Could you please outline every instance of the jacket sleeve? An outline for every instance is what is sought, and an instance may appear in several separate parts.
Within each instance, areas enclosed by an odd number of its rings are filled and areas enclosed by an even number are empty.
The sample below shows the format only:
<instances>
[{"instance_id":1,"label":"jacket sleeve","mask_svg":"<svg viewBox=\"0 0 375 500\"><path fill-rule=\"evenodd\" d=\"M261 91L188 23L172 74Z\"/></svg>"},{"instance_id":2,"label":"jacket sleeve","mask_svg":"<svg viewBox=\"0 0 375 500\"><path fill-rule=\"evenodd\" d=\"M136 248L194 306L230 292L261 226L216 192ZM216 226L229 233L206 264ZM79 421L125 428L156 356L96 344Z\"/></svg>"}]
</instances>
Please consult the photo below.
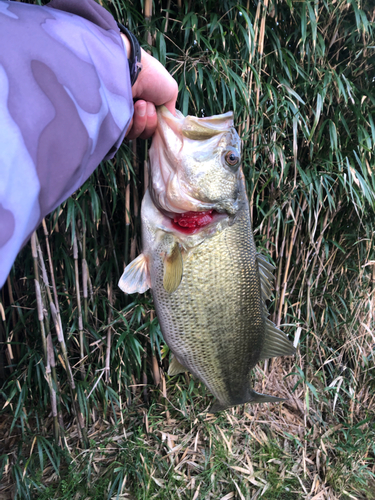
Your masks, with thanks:
<instances>
[{"instance_id":1,"label":"jacket sleeve","mask_svg":"<svg viewBox=\"0 0 375 500\"><path fill-rule=\"evenodd\" d=\"M4 50L0 50L0 289L5 281L18 251L27 240L43 218L81 186L103 159L111 158L121 144L133 114L133 105L128 62L125 48L114 18L93 0L53 0L45 7L16 2L0 0L0 45Z\"/></svg>"}]
</instances>

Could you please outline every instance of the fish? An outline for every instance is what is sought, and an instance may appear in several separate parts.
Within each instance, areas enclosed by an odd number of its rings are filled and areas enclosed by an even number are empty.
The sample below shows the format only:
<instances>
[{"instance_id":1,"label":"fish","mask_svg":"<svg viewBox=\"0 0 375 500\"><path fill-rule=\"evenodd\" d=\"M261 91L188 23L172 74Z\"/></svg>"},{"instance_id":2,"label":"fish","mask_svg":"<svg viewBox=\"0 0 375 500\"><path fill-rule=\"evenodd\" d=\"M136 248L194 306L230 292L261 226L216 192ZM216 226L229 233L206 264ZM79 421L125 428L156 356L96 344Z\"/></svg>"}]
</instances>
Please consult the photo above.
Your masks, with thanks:
<instances>
[{"instance_id":1,"label":"fish","mask_svg":"<svg viewBox=\"0 0 375 500\"><path fill-rule=\"evenodd\" d=\"M277 402L285 399L255 392L251 383L251 371L260 360L273 357L295 355L295 349L289 339L268 317L266 302L271 295L274 266L256 250L251 222L245 181L241 166L241 140L234 126L232 112L209 117L184 116L179 110L174 116L166 107L158 107L157 112L158 123L149 152L149 186L143 198L141 210L142 240L142 253L126 267L118 285L126 294L143 293L150 289L163 336L172 353L168 374L173 375L188 371L203 383L216 398L209 411L212 413L249 402L254 403Z\"/></svg>"}]
</instances>

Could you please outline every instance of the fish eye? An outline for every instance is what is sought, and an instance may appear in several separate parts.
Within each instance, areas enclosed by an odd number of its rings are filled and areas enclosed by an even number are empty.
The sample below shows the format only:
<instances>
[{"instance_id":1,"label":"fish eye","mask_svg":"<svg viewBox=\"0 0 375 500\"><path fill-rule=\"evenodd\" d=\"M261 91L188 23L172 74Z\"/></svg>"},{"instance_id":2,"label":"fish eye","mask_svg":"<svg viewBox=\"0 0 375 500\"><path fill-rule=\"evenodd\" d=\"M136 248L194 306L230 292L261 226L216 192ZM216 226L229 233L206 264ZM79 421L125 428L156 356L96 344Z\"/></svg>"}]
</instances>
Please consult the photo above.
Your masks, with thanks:
<instances>
[{"instance_id":1,"label":"fish eye","mask_svg":"<svg viewBox=\"0 0 375 500\"><path fill-rule=\"evenodd\" d=\"M237 167L240 161L240 157L239 153L235 150L229 150L224 154L224 158L227 165L231 167Z\"/></svg>"}]
</instances>

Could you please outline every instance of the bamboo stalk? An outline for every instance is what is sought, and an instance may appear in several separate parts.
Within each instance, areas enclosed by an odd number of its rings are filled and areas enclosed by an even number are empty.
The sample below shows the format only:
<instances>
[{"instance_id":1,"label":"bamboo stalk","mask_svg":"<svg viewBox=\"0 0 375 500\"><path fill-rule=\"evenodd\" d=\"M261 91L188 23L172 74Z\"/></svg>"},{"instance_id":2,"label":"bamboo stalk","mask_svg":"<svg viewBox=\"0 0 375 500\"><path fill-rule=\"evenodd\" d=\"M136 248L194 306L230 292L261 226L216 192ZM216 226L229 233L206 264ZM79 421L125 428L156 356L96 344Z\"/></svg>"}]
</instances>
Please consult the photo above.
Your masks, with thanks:
<instances>
[{"instance_id":1,"label":"bamboo stalk","mask_svg":"<svg viewBox=\"0 0 375 500\"><path fill-rule=\"evenodd\" d=\"M167 10L166 15L166 20L164 28L164 33L166 33L168 32L169 16L169 12L171 4L171 0L168 0L166 10Z\"/></svg>"},{"instance_id":2,"label":"bamboo stalk","mask_svg":"<svg viewBox=\"0 0 375 500\"><path fill-rule=\"evenodd\" d=\"M152 369L154 382L157 387L160 383L161 379L160 373L160 369L157 357L156 356L154 352L152 355Z\"/></svg>"},{"instance_id":3,"label":"bamboo stalk","mask_svg":"<svg viewBox=\"0 0 375 500\"><path fill-rule=\"evenodd\" d=\"M84 344L83 327L82 314L80 292L79 276L78 265L78 248L76 234L74 234L73 245L73 256L75 264L75 284L77 300L78 318L79 337L80 353L81 362L80 367L81 374L83 379L85 378L85 370L84 365L82 361L85 355L84 350Z\"/></svg>"},{"instance_id":4,"label":"bamboo stalk","mask_svg":"<svg viewBox=\"0 0 375 500\"><path fill-rule=\"evenodd\" d=\"M249 65L251 64L253 56L255 58L256 44L258 41L258 75L260 81L262 69L262 60L261 56L263 51L265 28L262 29L263 21L265 24L265 19L266 7L263 7L261 25L258 37L258 25L260 16L261 2L259 2L257 8L254 24L255 25L253 51L250 55ZM251 121L251 130L250 139L252 146L252 165L256 164L258 136L257 128L258 120L258 113L260 94L261 85L258 85L255 90L256 94L256 100L255 109L256 111ZM252 221L253 219L253 198L255 190L255 186L250 201L250 215ZM250 70L249 95L249 100L251 95L253 78L253 72ZM247 123L248 132L250 130L250 121L248 118ZM268 0L266 0L267 4L268 6Z\"/></svg>"},{"instance_id":5,"label":"bamboo stalk","mask_svg":"<svg viewBox=\"0 0 375 500\"><path fill-rule=\"evenodd\" d=\"M107 330L107 345L106 349L105 372L105 378L107 384L110 379L110 364L111 342L111 337L112 327L110 324ZM113 296L112 281L111 276L108 284L107 282L107 292L109 304L108 320L109 325L112 321L113 314L112 310L113 304Z\"/></svg>"},{"instance_id":6,"label":"bamboo stalk","mask_svg":"<svg viewBox=\"0 0 375 500\"><path fill-rule=\"evenodd\" d=\"M35 242L39 261L40 267L42 271L42 278L45 286L45 290L47 294L48 298L48 303L52 303L52 297L47 273L41 248L39 243L38 238L35 231ZM61 332L62 330L62 326L60 313L58 308L57 310L57 315L60 327ZM46 314L45 317L45 321L48 321L48 318ZM34 262L34 269L35 267L35 260Z\"/></svg>"},{"instance_id":7,"label":"bamboo stalk","mask_svg":"<svg viewBox=\"0 0 375 500\"><path fill-rule=\"evenodd\" d=\"M291 260L292 250L295 243L296 235L296 231L298 224L298 220L300 212L300 208L302 199L302 194L301 194L292 230L291 236L289 242L289 246L287 254L287 259L285 267L284 274L283 284L281 290L281 294L277 319L277 326L279 326L281 322L282 311L285 298L286 290L288 279L289 269Z\"/></svg>"},{"instance_id":8,"label":"bamboo stalk","mask_svg":"<svg viewBox=\"0 0 375 500\"><path fill-rule=\"evenodd\" d=\"M46 243L47 253L49 261L50 273L51 277L52 287L54 295L55 304L57 311L59 311L59 307L57 291L54 274L51 254L49 240L49 235L46 224L45 219L43 219L42 222L45 238Z\"/></svg>"},{"instance_id":9,"label":"bamboo stalk","mask_svg":"<svg viewBox=\"0 0 375 500\"><path fill-rule=\"evenodd\" d=\"M133 227L134 231L136 230L137 220L140 206L138 192L138 185L136 184L132 184L133 190L132 189L133 197L133 215L134 213L133 222ZM136 153L135 154L135 158L133 167L134 169L136 179L139 179L140 175L139 168L139 164L138 159ZM136 148L133 148L134 151L136 151ZM135 142L134 140L133 143Z\"/></svg>"},{"instance_id":10,"label":"bamboo stalk","mask_svg":"<svg viewBox=\"0 0 375 500\"><path fill-rule=\"evenodd\" d=\"M286 242L287 224L285 224L284 227L282 242L280 250L278 257L277 271L277 275L275 289L275 296L278 297L280 292L281 286L281 279L283 267L283 261L285 245ZM274 321L276 325L277 323L277 314L275 311L275 317ZM288 220L289 216L289 212L288 210L286 221Z\"/></svg>"},{"instance_id":11,"label":"bamboo stalk","mask_svg":"<svg viewBox=\"0 0 375 500\"><path fill-rule=\"evenodd\" d=\"M59 322L58 320L57 311L53 302L50 302L51 313L63 357L63 365L67 374L68 382L71 390L72 402L72 407L74 412L77 419L78 427L84 446L86 447L88 446L87 435L83 416L79 408L77 400L77 393L72 370L70 364L64 337L63 333L60 328Z\"/></svg>"},{"instance_id":12,"label":"bamboo stalk","mask_svg":"<svg viewBox=\"0 0 375 500\"><path fill-rule=\"evenodd\" d=\"M52 394L51 401L57 401L57 415L60 425L60 429L63 429L63 420L61 410L60 398L56 398L56 393L55 388L58 389L58 384L55 359L51 335L49 331L47 338L47 360L49 363L51 368L53 384L51 380ZM42 223L44 232L47 251L49 262L50 272L54 297L55 304L58 316L58 318L61 330L62 330L61 318L56 284L55 280L50 247L49 240L49 235L46 224L45 219L43 219ZM56 220L56 227L55 229L58 233L58 225ZM55 429L55 439L57 432ZM45 314L45 319L47 322L47 318Z\"/></svg>"},{"instance_id":13,"label":"bamboo stalk","mask_svg":"<svg viewBox=\"0 0 375 500\"><path fill-rule=\"evenodd\" d=\"M137 243L136 236L135 236L131 239L130 252L130 261L132 261L135 259L136 255Z\"/></svg>"},{"instance_id":14,"label":"bamboo stalk","mask_svg":"<svg viewBox=\"0 0 375 500\"><path fill-rule=\"evenodd\" d=\"M87 262L85 258L83 258L82 261L82 274L83 288L84 308L84 319L86 325L88 321L88 267Z\"/></svg>"},{"instance_id":15,"label":"bamboo stalk","mask_svg":"<svg viewBox=\"0 0 375 500\"><path fill-rule=\"evenodd\" d=\"M167 406L167 397L166 380L164 374L162 370L161 374L162 390L162 394L164 402L165 409L167 422L168 426L170 423L170 413Z\"/></svg>"},{"instance_id":16,"label":"bamboo stalk","mask_svg":"<svg viewBox=\"0 0 375 500\"><path fill-rule=\"evenodd\" d=\"M148 162L146 158L144 161L144 193L147 191L149 182L148 167ZM145 152L147 158L148 147L147 146L147 142L145 142Z\"/></svg>"},{"instance_id":17,"label":"bamboo stalk","mask_svg":"<svg viewBox=\"0 0 375 500\"><path fill-rule=\"evenodd\" d=\"M42 339L43 348L45 360L46 363L47 361L47 342L44 325L44 317L42 299L40 287L40 285L36 278L34 281L36 294L37 303L38 317L40 324Z\"/></svg>"},{"instance_id":18,"label":"bamboo stalk","mask_svg":"<svg viewBox=\"0 0 375 500\"><path fill-rule=\"evenodd\" d=\"M144 5L144 11L145 19L147 27L146 32L146 40L148 45L151 46L153 43L152 35L150 29L149 29L151 21L152 15L152 4L153 4L152 0L145 0Z\"/></svg>"},{"instance_id":19,"label":"bamboo stalk","mask_svg":"<svg viewBox=\"0 0 375 500\"><path fill-rule=\"evenodd\" d=\"M87 446L87 435L84 423L83 416L78 407L76 398L77 394L72 371L70 365L65 342L62 326L60 314L55 305L52 299L48 278L41 249L35 232L35 241L45 287L47 294L53 321L56 331L58 339L63 356L63 365L67 374L69 385L71 390L72 406L73 411L77 419L79 432L84 446ZM52 369L52 375L56 375L56 371ZM57 387L57 380L55 380L55 387ZM48 321L46 315L44 320ZM49 327L47 329L49 332Z\"/></svg>"},{"instance_id":20,"label":"bamboo stalk","mask_svg":"<svg viewBox=\"0 0 375 500\"><path fill-rule=\"evenodd\" d=\"M125 264L126 266L129 262L129 253L130 233L130 226L131 222L130 213L130 173L128 169L127 170L127 181L125 193Z\"/></svg>"},{"instance_id":21,"label":"bamboo stalk","mask_svg":"<svg viewBox=\"0 0 375 500\"><path fill-rule=\"evenodd\" d=\"M133 211L133 225L132 223L133 235L130 244L130 261L134 260L136 256L137 242L137 221L139 209L138 204L138 194L136 185L132 184ZM139 178L139 167L137 151L137 141L136 139L132 141L133 157L134 159L133 168L136 178Z\"/></svg>"},{"instance_id":22,"label":"bamboo stalk","mask_svg":"<svg viewBox=\"0 0 375 500\"><path fill-rule=\"evenodd\" d=\"M119 267L117 257L115 249L115 246L112 234L111 226L109 222L107 204L105 199L103 195L102 189L100 184L98 181L98 185L100 197L102 204L104 208L104 216L106 224L108 230L108 234L110 241L110 247L112 251L116 268L117 274L118 275L120 274L119 269Z\"/></svg>"},{"instance_id":23,"label":"bamboo stalk","mask_svg":"<svg viewBox=\"0 0 375 500\"><path fill-rule=\"evenodd\" d=\"M254 21L254 38L251 44L251 33L249 28L249 37L250 45L251 49L249 55L249 66L252 64L252 60L255 55L256 48L256 42L258 35L258 26L261 6L261 2L258 2L256 13ZM252 88L253 82L253 73L249 67L249 86L248 84L249 93L249 100L251 97ZM248 133L250 130L250 115L248 114L246 121L246 127L245 129ZM251 140L252 144L254 144L253 137ZM247 9L249 11L249 1ZM254 123L254 117L251 122Z\"/></svg>"},{"instance_id":24,"label":"bamboo stalk","mask_svg":"<svg viewBox=\"0 0 375 500\"><path fill-rule=\"evenodd\" d=\"M35 274L36 278L34 280L36 294L37 304L38 318L40 325L45 362L45 373L50 392L50 396L53 419L54 437L57 445L59 442L59 428L56 393L52 380L51 373L51 367L55 368L55 362L51 336L50 331L46 337L46 334L44 322L45 318L45 309L43 305L40 283L40 279L38 266L37 239L36 232L34 232L31 238L32 258L33 256ZM56 374L55 372L54 375L55 386L57 385Z\"/></svg>"},{"instance_id":25,"label":"bamboo stalk","mask_svg":"<svg viewBox=\"0 0 375 500\"><path fill-rule=\"evenodd\" d=\"M83 287L84 309L84 319L85 325L87 325L88 319L88 273L88 267L86 259L86 225L87 224L83 223L82 248L82 283Z\"/></svg>"},{"instance_id":26,"label":"bamboo stalk","mask_svg":"<svg viewBox=\"0 0 375 500\"><path fill-rule=\"evenodd\" d=\"M369 329L371 330L371 325L375 320L375 266L373 263L372 268L372 295L372 299L370 303L369 315L368 324Z\"/></svg>"},{"instance_id":27,"label":"bamboo stalk","mask_svg":"<svg viewBox=\"0 0 375 500\"><path fill-rule=\"evenodd\" d=\"M38 257L36 243L36 233L34 232L31 238L31 244L32 254L34 265L34 271L35 277L34 281L36 294L37 304L38 317L40 324L43 348L45 360L47 364L47 342L45 333L44 322L44 317L42 299L40 285L40 281L38 265Z\"/></svg>"},{"instance_id":28,"label":"bamboo stalk","mask_svg":"<svg viewBox=\"0 0 375 500\"><path fill-rule=\"evenodd\" d=\"M54 388L51 375L51 369L55 368L55 360L53 347L52 342L51 334L49 333L47 340L47 355L46 376L50 391L51 403L52 412L53 420L54 434L55 440L58 445L59 441L59 427L57 405L57 401L55 388Z\"/></svg>"},{"instance_id":29,"label":"bamboo stalk","mask_svg":"<svg viewBox=\"0 0 375 500\"><path fill-rule=\"evenodd\" d=\"M2 321L0 323L0 379L3 380L5 379L5 369L4 350L6 354L6 352L5 347L4 349L6 337L6 330L5 326L6 318L4 309L2 304L0 301L0 313Z\"/></svg>"},{"instance_id":30,"label":"bamboo stalk","mask_svg":"<svg viewBox=\"0 0 375 500\"><path fill-rule=\"evenodd\" d=\"M259 37L258 51L259 55L263 54L264 47L265 27L266 17L267 13L268 3L269 0L264 0L263 5L262 17L261 22Z\"/></svg>"},{"instance_id":31,"label":"bamboo stalk","mask_svg":"<svg viewBox=\"0 0 375 500\"><path fill-rule=\"evenodd\" d=\"M154 382L154 383L158 387L161 381L161 375L158 360L156 355L155 350L152 353L152 370ZM154 318L154 312L152 309L150 312L150 324L153 322Z\"/></svg>"},{"instance_id":32,"label":"bamboo stalk","mask_svg":"<svg viewBox=\"0 0 375 500\"><path fill-rule=\"evenodd\" d=\"M144 15L146 19L146 20L150 20L152 16L152 0L145 0L144 5Z\"/></svg>"},{"instance_id":33,"label":"bamboo stalk","mask_svg":"<svg viewBox=\"0 0 375 500\"><path fill-rule=\"evenodd\" d=\"M70 386L74 391L76 387L74 381L72 369L69 362L68 351L67 351L63 332L61 331L59 323L57 317L57 313L55 305L52 301L50 304L52 316L53 323L54 323L57 335L57 339L60 343L61 350L64 360L64 368L67 373Z\"/></svg>"},{"instance_id":34,"label":"bamboo stalk","mask_svg":"<svg viewBox=\"0 0 375 500\"><path fill-rule=\"evenodd\" d=\"M19 360L20 354L20 349L19 344L18 333L16 332L15 331L17 323L16 316L16 310L14 306L15 304L11 282L10 275L10 273L7 278L7 284L10 304L11 306L11 312L13 329L15 338L16 346L15 350L16 350L17 357ZM13 350L10 344L8 342L8 347L11 358L13 363L14 358L13 351Z\"/></svg>"},{"instance_id":35,"label":"bamboo stalk","mask_svg":"<svg viewBox=\"0 0 375 500\"><path fill-rule=\"evenodd\" d=\"M142 376L143 392L144 403L148 404L148 391L147 386L148 382L147 373L146 368L147 370L147 349L145 348L143 356L143 369Z\"/></svg>"}]
</instances>

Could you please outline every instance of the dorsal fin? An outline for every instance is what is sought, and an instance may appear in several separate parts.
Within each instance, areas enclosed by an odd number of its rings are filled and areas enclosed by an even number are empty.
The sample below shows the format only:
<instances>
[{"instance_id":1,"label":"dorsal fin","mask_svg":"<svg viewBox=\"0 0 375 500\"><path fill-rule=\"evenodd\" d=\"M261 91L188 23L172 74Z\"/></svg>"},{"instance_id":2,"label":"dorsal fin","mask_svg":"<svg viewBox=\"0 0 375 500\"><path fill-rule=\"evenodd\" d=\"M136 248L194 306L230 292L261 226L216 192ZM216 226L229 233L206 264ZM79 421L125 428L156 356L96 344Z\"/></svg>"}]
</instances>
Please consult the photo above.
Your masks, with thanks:
<instances>
[{"instance_id":1,"label":"dorsal fin","mask_svg":"<svg viewBox=\"0 0 375 500\"><path fill-rule=\"evenodd\" d=\"M275 269L273 265L268 262L263 255L257 254L256 256L258 264L259 273L261 286L262 297L264 302L270 299L271 295L271 291L273 287L272 283L274 279L272 272ZM267 314L268 316L268 311Z\"/></svg>"},{"instance_id":2,"label":"dorsal fin","mask_svg":"<svg viewBox=\"0 0 375 500\"><path fill-rule=\"evenodd\" d=\"M269 262L267 260L262 254L258 253L257 254L258 264L259 262L261 266L265 268L272 273L275 269L275 266L274 266Z\"/></svg>"}]
</instances>

